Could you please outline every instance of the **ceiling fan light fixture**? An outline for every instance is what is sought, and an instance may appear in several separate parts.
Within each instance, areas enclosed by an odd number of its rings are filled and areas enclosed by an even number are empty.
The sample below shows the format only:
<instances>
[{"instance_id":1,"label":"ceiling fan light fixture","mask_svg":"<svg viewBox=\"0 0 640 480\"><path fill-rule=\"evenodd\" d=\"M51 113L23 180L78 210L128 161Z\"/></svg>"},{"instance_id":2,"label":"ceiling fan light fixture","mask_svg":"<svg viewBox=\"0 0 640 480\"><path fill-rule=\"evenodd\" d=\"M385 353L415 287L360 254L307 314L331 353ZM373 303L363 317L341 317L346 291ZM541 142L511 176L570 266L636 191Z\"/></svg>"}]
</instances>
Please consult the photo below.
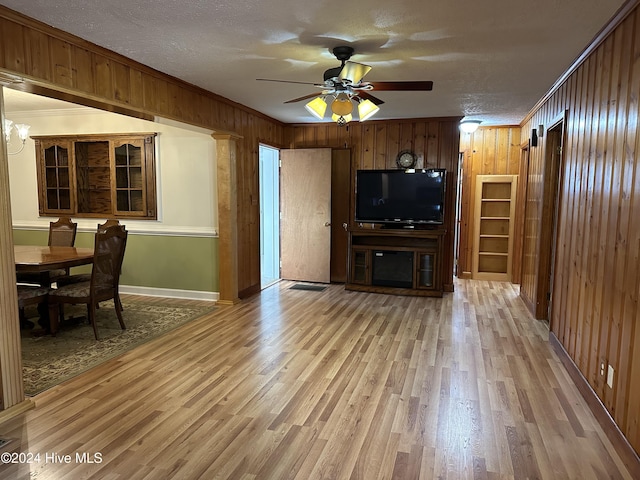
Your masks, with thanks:
<instances>
[{"instance_id":1,"label":"ceiling fan light fixture","mask_svg":"<svg viewBox=\"0 0 640 480\"><path fill-rule=\"evenodd\" d=\"M358 112L360 121L364 121L368 119L377 113L381 109L368 99L364 100L360 100L358 104Z\"/></svg>"},{"instance_id":2,"label":"ceiling fan light fixture","mask_svg":"<svg viewBox=\"0 0 640 480\"><path fill-rule=\"evenodd\" d=\"M352 114L348 114L343 116L334 113L332 116L332 120L340 126L343 126L350 122L353 118Z\"/></svg>"},{"instance_id":3,"label":"ceiling fan light fixture","mask_svg":"<svg viewBox=\"0 0 640 480\"><path fill-rule=\"evenodd\" d=\"M325 100L321 97L316 97L305 105L305 108L313 115L317 118L321 120L323 119L327 108L327 104Z\"/></svg>"},{"instance_id":4,"label":"ceiling fan light fixture","mask_svg":"<svg viewBox=\"0 0 640 480\"><path fill-rule=\"evenodd\" d=\"M340 71L338 78L341 81L347 81L353 84L358 84L367 73L371 70L371 66L355 62L351 62L347 61Z\"/></svg>"},{"instance_id":5,"label":"ceiling fan light fixture","mask_svg":"<svg viewBox=\"0 0 640 480\"><path fill-rule=\"evenodd\" d=\"M464 133L470 133L468 134L475 132L478 128L481 122L482 121L476 120L465 120L461 121L459 126L460 130Z\"/></svg>"},{"instance_id":6,"label":"ceiling fan light fixture","mask_svg":"<svg viewBox=\"0 0 640 480\"><path fill-rule=\"evenodd\" d=\"M351 114L353 109L353 105L350 97L345 93L339 93L330 106L333 113L339 116L345 116Z\"/></svg>"}]
</instances>

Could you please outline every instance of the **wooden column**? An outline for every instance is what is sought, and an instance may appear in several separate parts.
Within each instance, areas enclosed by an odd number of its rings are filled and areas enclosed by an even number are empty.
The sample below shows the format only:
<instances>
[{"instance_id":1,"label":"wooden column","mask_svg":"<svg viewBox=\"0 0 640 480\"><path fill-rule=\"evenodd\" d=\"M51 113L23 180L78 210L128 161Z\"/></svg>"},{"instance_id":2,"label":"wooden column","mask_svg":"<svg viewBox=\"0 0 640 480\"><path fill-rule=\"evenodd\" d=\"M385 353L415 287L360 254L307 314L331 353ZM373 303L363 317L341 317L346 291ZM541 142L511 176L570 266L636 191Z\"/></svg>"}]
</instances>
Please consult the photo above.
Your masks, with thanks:
<instances>
[{"instance_id":1,"label":"wooden column","mask_svg":"<svg viewBox=\"0 0 640 480\"><path fill-rule=\"evenodd\" d=\"M217 166L218 211L219 235L219 283L220 295L218 303L223 304L234 304L239 302L238 291L238 260L237 193L236 162L236 154L237 140L241 137L230 134L212 134L216 142Z\"/></svg>"},{"instance_id":2,"label":"wooden column","mask_svg":"<svg viewBox=\"0 0 640 480\"><path fill-rule=\"evenodd\" d=\"M4 420L8 412L22 411L24 407L33 404L29 401L25 401L22 372L20 330L18 312L15 268L9 186L8 157L6 145L4 141L4 106L2 96L2 87L0 86L0 236L0 382L1 388L0 409L0 420Z\"/></svg>"}]
</instances>

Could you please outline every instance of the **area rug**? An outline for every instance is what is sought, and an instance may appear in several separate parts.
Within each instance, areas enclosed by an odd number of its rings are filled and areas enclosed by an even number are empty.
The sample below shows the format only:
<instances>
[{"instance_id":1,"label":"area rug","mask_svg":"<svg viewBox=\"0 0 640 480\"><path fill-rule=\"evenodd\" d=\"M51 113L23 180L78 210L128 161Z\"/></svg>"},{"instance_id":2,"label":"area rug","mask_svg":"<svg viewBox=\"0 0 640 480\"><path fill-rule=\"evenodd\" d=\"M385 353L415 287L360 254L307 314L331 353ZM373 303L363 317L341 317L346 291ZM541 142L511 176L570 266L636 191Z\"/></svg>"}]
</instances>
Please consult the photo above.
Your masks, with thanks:
<instances>
[{"instance_id":1,"label":"area rug","mask_svg":"<svg viewBox=\"0 0 640 480\"><path fill-rule=\"evenodd\" d=\"M156 305L124 302L123 318L127 329L122 331L118 322L112 302L104 302L96 312L96 319L100 340L95 340L92 326L85 320L64 322L59 333L55 336L33 336L30 330L22 330L22 352L25 395L32 396L61 383L85 371L170 331L215 309L215 307L191 307ZM86 313L86 306L66 306L65 317L83 318Z\"/></svg>"}]
</instances>

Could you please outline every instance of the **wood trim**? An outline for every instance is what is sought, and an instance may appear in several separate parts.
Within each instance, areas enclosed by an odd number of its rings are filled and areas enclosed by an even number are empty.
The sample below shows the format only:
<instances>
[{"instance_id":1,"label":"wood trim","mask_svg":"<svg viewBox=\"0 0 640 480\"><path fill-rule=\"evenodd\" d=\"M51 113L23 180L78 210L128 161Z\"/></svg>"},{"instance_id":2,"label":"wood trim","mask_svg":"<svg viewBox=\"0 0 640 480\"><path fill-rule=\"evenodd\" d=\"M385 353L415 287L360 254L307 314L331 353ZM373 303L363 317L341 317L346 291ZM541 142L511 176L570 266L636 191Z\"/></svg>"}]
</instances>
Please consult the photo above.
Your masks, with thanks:
<instances>
[{"instance_id":1,"label":"wood trim","mask_svg":"<svg viewBox=\"0 0 640 480\"><path fill-rule=\"evenodd\" d=\"M6 144L3 140L0 146L0 376L1 380L0 409L7 409L24 401L22 370L21 346L18 310L18 302L16 284L16 278L10 203L8 159ZM0 113L4 111L2 90L0 86ZM4 125L0 129L0 134L4 139Z\"/></svg>"},{"instance_id":2,"label":"wood trim","mask_svg":"<svg viewBox=\"0 0 640 480\"><path fill-rule=\"evenodd\" d=\"M213 137L216 141L217 185L218 190L219 234L219 284L220 298L217 303L224 304L234 304L239 302L238 289L238 218L237 195L237 137L226 135L218 135L214 134Z\"/></svg>"},{"instance_id":3,"label":"wood trim","mask_svg":"<svg viewBox=\"0 0 640 480\"><path fill-rule=\"evenodd\" d=\"M26 399L21 402L11 407L4 410L0 411L0 425L23 413L36 407L36 405L31 399Z\"/></svg>"},{"instance_id":4,"label":"wood trim","mask_svg":"<svg viewBox=\"0 0 640 480\"><path fill-rule=\"evenodd\" d=\"M613 445L616 451L620 456L633 478L640 478L640 458L619 428L595 392L580 371L556 336L550 330L549 335L549 343L554 350L589 407L598 422Z\"/></svg>"}]
</instances>

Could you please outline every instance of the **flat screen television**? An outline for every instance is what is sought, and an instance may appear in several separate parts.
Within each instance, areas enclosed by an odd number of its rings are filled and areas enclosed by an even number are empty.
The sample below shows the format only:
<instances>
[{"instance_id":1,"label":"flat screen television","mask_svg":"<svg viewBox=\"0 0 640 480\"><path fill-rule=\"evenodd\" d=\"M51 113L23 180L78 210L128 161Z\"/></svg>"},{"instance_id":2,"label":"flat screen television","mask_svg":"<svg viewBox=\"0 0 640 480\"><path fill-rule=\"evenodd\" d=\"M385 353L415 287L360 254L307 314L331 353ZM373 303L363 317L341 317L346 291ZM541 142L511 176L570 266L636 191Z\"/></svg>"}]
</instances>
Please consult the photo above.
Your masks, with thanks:
<instances>
[{"instance_id":1,"label":"flat screen television","mask_svg":"<svg viewBox=\"0 0 640 480\"><path fill-rule=\"evenodd\" d=\"M409 227L416 226L439 225L444 223L446 169L412 169L410 170L358 170L356 174L356 222L369 223L379 223L388 226Z\"/></svg>"}]
</instances>

